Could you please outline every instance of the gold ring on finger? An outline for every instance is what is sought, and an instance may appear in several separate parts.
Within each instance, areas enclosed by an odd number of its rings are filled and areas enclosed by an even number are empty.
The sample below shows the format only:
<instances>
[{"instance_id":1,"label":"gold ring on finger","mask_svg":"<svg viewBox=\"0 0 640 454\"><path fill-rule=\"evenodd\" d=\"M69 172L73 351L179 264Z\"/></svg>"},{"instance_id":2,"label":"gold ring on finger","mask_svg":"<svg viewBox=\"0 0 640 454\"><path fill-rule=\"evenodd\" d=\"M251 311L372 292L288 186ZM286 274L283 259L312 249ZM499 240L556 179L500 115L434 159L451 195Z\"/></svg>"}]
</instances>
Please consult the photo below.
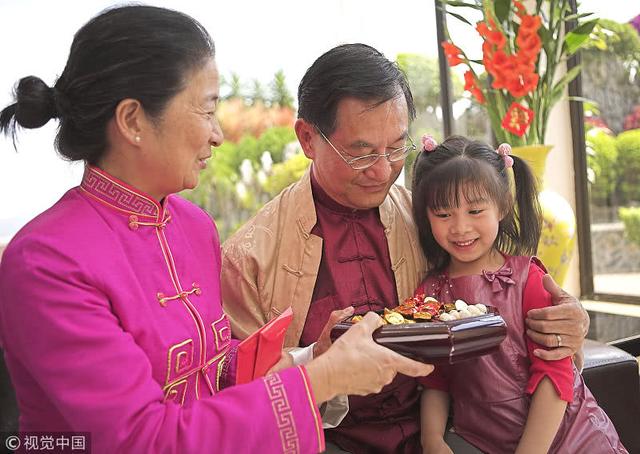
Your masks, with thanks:
<instances>
[{"instance_id":1,"label":"gold ring on finger","mask_svg":"<svg viewBox=\"0 0 640 454\"><path fill-rule=\"evenodd\" d=\"M557 347L561 347L562 345L562 340L560 335L559 334L555 334L557 341Z\"/></svg>"}]
</instances>

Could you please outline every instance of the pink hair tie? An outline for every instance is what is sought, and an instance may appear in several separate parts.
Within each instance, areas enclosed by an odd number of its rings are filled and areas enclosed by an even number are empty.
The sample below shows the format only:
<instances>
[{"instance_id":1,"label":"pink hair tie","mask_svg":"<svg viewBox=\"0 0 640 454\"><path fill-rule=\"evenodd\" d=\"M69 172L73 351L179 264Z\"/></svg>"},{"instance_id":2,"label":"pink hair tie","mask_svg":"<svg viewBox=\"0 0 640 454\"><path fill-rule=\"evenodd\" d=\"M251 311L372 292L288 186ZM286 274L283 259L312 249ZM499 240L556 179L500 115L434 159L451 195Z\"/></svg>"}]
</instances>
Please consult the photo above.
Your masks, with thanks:
<instances>
[{"instance_id":1,"label":"pink hair tie","mask_svg":"<svg viewBox=\"0 0 640 454\"><path fill-rule=\"evenodd\" d=\"M438 144L434 137L429 134L424 134L421 139L421 140L423 147L423 151L428 152L433 152L438 145Z\"/></svg>"},{"instance_id":2,"label":"pink hair tie","mask_svg":"<svg viewBox=\"0 0 640 454\"><path fill-rule=\"evenodd\" d=\"M511 168L513 165L513 159L510 155L512 150L511 146L507 143L502 143L498 148L496 151L503 158L504 162L505 168Z\"/></svg>"}]
</instances>

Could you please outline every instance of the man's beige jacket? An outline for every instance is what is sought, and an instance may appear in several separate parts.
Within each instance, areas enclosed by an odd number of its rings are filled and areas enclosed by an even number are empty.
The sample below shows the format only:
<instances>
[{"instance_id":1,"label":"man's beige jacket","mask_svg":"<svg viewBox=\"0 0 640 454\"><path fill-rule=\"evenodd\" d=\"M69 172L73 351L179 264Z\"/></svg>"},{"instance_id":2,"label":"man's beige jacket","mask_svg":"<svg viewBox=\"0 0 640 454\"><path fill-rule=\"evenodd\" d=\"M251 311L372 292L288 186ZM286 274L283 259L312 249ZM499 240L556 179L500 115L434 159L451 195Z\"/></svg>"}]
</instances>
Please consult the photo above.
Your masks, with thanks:
<instances>
[{"instance_id":1,"label":"man's beige jacket","mask_svg":"<svg viewBox=\"0 0 640 454\"><path fill-rule=\"evenodd\" d=\"M310 233L316 222L316 214L312 194L309 170L301 179L288 187L266 205L250 220L223 244L222 265L222 295L224 309L230 319L234 336L243 339L290 306L293 310L293 319L285 338L285 348L298 346L311 300L322 255L322 239ZM411 296L426 272L426 263L420 247L412 217L410 192L402 187L393 185L379 209L381 221L385 230L399 301Z\"/></svg>"}]
</instances>

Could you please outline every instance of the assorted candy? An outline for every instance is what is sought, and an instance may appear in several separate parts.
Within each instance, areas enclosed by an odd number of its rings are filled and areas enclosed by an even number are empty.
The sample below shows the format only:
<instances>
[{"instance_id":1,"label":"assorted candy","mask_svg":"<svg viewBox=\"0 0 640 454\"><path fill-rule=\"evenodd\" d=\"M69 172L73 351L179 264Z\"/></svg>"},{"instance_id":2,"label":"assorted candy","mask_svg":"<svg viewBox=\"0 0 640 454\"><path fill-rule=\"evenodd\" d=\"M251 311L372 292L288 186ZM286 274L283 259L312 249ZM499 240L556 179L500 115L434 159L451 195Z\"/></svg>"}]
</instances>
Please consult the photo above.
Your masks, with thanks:
<instances>
[{"instance_id":1,"label":"assorted candy","mask_svg":"<svg viewBox=\"0 0 640 454\"><path fill-rule=\"evenodd\" d=\"M487 313L487 307L483 304L476 304L470 305L460 299L456 300L455 303L442 303L434 298L421 294L407 299L398 306L392 309L385 308L384 312L381 316L384 324L398 324L422 322L437 321L449 321L482 315ZM351 323L356 323L362 319L362 315L356 315L351 318Z\"/></svg>"}]
</instances>

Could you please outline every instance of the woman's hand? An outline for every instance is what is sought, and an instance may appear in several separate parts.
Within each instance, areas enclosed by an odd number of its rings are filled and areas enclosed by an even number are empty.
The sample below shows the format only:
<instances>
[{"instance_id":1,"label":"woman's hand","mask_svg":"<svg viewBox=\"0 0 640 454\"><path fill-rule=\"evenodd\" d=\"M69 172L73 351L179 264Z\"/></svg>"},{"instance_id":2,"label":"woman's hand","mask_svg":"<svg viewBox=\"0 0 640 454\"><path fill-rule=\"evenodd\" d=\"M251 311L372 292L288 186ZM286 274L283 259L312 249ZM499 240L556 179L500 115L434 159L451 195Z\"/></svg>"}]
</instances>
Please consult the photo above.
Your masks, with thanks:
<instances>
[{"instance_id":1,"label":"woman's hand","mask_svg":"<svg viewBox=\"0 0 640 454\"><path fill-rule=\"evenodd\" d=\"M398 372L413 377L429 375L433 370L433 366L409 359L375 343L372 338L372 334L375 329L382 325L382 319L375 313L368 313L362 320L353 326L336 341L325 353L312 361L306 367L312 386L317 403L321 403L330 399L339 394L358 395L365 395L378 392L394 378Z\"/></svg>"},{"instance_id":2,"label":"woman's hand","mask_svg":"<svg viewBox=\"0 0 640 454\"><path fill-rule=\"evenodd\" d=\"M526 317L527 334L534 342L551 348L550 350L536 349L533 354L545 360L558 360L580 352L589 326L589 316L578 300L561 289L548 274L543 277L544 288L551 294L554 306L530 310Z\"/></svg>"},{"instance_id":3,"label":"woman's hand","mask_svg":"<svg viewBox=\"0 0 640 454\"><path fill-rule=\"evenodd\" d=\"M282 351L281 355L281 359L272 367L267 371L265 375L268 375L288 368L294 365L293 357L290 353L286 351Z\"/></svg>"},{"instance_id":4,"label":"woman's hand","mask_svg":"<svg viewBox=\"0 0 640 454\"><path fill-rule=\"evenodd\" d=\"M350 316L354 313L354 306L349 306L343 309L332 311L325 326L313 348L313 357L316 358L328 350L332 344L330 336L331 331L336 324L342 320Z\"/></svg>"}]
</instances>

